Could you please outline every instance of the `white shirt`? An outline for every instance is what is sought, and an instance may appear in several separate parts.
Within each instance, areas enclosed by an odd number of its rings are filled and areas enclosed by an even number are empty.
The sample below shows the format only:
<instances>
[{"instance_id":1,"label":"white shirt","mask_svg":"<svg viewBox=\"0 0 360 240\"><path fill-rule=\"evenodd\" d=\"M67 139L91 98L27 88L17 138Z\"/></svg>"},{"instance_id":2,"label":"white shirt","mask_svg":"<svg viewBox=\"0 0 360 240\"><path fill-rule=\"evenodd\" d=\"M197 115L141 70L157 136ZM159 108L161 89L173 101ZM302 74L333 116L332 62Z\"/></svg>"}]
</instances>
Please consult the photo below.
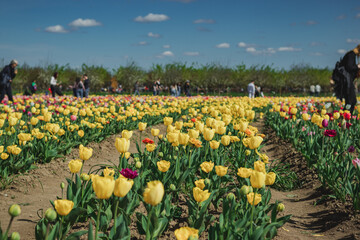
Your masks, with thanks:
<instances>
[{"instance_id":1,"label":"white shirt","mask_svg":"<svg viewBox=\"0 0 360 240\"><path fill-rule=\"evenodd\" d=\"M315 88L317 93L318 91L318 94L321 90L321 86L320 85L316 85Z\"/></svg>"},{"instance_id":2,"label":"white shirt","mask_svg":"<svg viewBox=\"0 0 360 240\"><path fill-rule=\"evenodd\" d=\"M52 76L50 81L50 85L57 85L57 79L54 78L54 76Z\"/></svg>"}]
</instances>

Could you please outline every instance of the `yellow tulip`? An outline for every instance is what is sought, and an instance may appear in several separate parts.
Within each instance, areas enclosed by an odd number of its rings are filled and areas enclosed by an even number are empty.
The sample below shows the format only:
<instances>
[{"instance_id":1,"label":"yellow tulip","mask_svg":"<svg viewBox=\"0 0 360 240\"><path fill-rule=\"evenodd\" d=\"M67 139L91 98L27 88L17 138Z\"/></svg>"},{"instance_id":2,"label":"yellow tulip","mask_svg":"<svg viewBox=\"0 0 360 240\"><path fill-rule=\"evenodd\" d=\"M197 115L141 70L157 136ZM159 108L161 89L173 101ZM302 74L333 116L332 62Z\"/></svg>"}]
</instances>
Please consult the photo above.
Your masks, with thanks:
<instances>
[{"instance_id":1,"label":"yellow tulip","mask_svg":"<svg viewBox=\"0 0 360 240\"><path fill-rule=\"evenodd\" d=\"M211 141L213 139L215 132L215 130L213 129L205 128L203 134L205 140L207 141Z\"/></svg>"},{"instance_id":2,"label":"yellow tulip","mask_svg":"<svg viewBox=\"0 0 360 240\"><path fill-rule=\"evenodd\" d=\"M115 173L114 169L110 169L107 167L103 170L103 174L106 178L108 176L113 177Z\"/></svg>"},{"instance_id":3,"label":"yellow tulip","mask_svg":"<svg viewBox=\"0 0 360 240\"><path fill-rule=\"evenodd\" d=\"M217 166L215 166L215 170L217 175L220 177L225 176L227 174L228 168L228 167L223 166L219 165Z\"/></svg>"},{"instance_id":4,"label":"yellow tulip","mask_svg":"<svg viewBox=\"0 0 360 240\"><path fill-rule=\"evenodd\" d=\"M187 145L190 137L188 134L184 133L180 133L178 137L179 144L183 145Z\"/></svg>"},{"instance_id":5,"label":"yellow tulip","mask_svg":"<svg viewBox=\"0 0 360 240\"><path fill-rule=\"evenodd\" d=\"M58 214L62 216L65 216L69 214L73 208L74 204L75 203L69 200L61 199L59 200L55 200L54 202L55 208Z\"/></svg>"},{"instance_id":6,"label":"yellow tulip","mask_svg":"<svg viewBox=\"0 0 360 240\"><path fill-rule=\"evenodd\" d=\"M191 237L194 237L196 240L198 237L198 230L193 228L187 227L182 227L178 229L176 229L174 233L177 240L187 240Z\"/></svg>"},{"instance_id":7,"label":"yellow tulip","mask_svg":"<svg viewBox=\"0 0 360 240\"><path fill-rule=\"evenodd\" d=\"M11 153L15 155L19 155L21 152L22 151L21 148L17 147L16 147L14 148L13 148Z\"/></svg>"},{"instance_id":8,"label":"yellow tulip","mask_svg":"<svg viewBox=\"0 0 360 240\"><path fill-rule=\"evenodd\" d=\"M252 149L257 149L259 147L263 140L263 138L259 136L253 136L255 137L251 137L249 143L249 148Z\"/></svg>"},{"instance_id":9,"label":"yellow tulip","mask_svg":"<svg viewBox=\"0 0 360 240\"><path fill-rule=\"evenodd\" d=\"M167 133L174 132L176 131L174 130L176 130L174 126L170 125L168 125L167 128Z\"/></svg>"},{"instance_id":10,"label":"yellow tulip","mask_svg":"<svg viewBox=\"0 0 360 240\"><path fill-rule=\"evenodd\" d=\"M298 111L297 108L293 108L295 107L291 108L290 113L293 115L295 115L297 112Z\"/></svg>"},{"instance_id":11,"label":"yellow tulip","mask_svg":"<svg viewBox=\"0 0 360 240\"><path fill-rule=\"evenodd\" d=\"M177 130L181 130L183 126L183 122L182 121L179 121L175 122L175 127Z\"/></svg>"},{"instance_id":12,"label":"yellow tulip","mask_svg":"<svg viewBox=\"0 0 360 240\"><path fill-rule=\"evenodd\" d=\"M78 133L78 135L82 138L84 135L84 131L83 130L79 130Z\"/></svg>"},{"instance_id":13,"label":"yellow tulip","mask_svg":"<svg viewBox=\"0 0 360 240\"><path fill-rule=\"evenodd\" d=\"M39 119L34 117L32 117L30 121L30 123L34 126L38 123Z\"/></svg>"},{"instance_id":14,"label":"yellow tulip","mask_svg":"<svg viewBox=\"0 0 360 240\"><path fill-rule=\"evenodd\" d=\"M145 190L143 194L144 201L149 204L153 206L155 206L159 204L162 200L165 192L164 191L164 187L162 183L162 182L155 180L157 181L152 181L147 183L147 187Z\"/></svg>"},{"instance_id":15,"label":"yellow tulip","mask_svg":"<svg viewBox=\"0 0 360 240\"><path fill-rule=\"evenodd\" d=\"M221 142L224 146L228 146L230 144L231 140L230 136L226 135L223 135L221 138Z\"/></svg>"},{"instance_id":16,"label":"yellow tulip","mask_svg":"<svg viewBox=\"0 0 360 240\"><path fill-rule=\"evenodd\" d=\"M173 120L173 118L169 117L164 117L163 122L164 120L164 125L168 126L172 124Z\"/></svg>"},{"instance_id":17,"label":"yellow tulip","mask_svg":"<svg viewBox=\"0 0 360 240\"><path fill-rule=\"evenodd\" d=\"M198 187L194 187L193 190L193 196L195 200L199 203L200 203L206 200L210 197L211 193L208 192L208 190L202 190Z\"/></svg>"},{"instance_id":18,"label":"yellow tulip","mask_svg":"<svg viewBox=\"0 0 360 240\"><path fill-rule=\"evenodd\" d=\"M81 169L82 165L83 165L81 160L71 160L68 165L69 168L71 173L78 173Z\"/></svg>"},{"instance_id":19,"label":"yellow tulip","mask_svg":"<svg viewBox=\"0 0 360 240\"><path fill-rule=\"evenodd\" d=\"M93 150L94 149L85 147L81 144L79 147L79 153L80 159L84 160L85 161L87 160L92 156Z\"/></svg>"},{"instance_id":20,"label":"yellow tulip","mask_svg":"<svg viewBox=\"0 0 360 240\"><path fill-rule=\"evenodd\" d=\"M254 170L259 172L266 173L265 164L265 163L259 160L255 162L254 163Z\"/></svg>"},{"instance_id":21,"label":"yellow tulip","mask_svg":"<svg viewBox=\"0 0 360 240\"><path fill-rule=\"evenodd\" d=\"M242 167L238 169L237 175L243 178L249 178L251 175L253 171L253 169L248 168L244 168Z\"/></svg>"},{"instance_id":22,"label":"yellow tulip","mask_svg":"<svg viewBox=\"0 0 360 240\"><path fill-rule=\"evenodd\" d=\"M114 195L118 197L125 197L131 189L134 183L133 180L122 177L122 175L120 175L120 176L115 182Z\"/></svg>"},{"instance_id":23,"label":"yellow tulip","mask_svg":"<svg viewBox=\"0 0 360 240\"><path fill-rule=\"evenodd\" d=\"M197 130L202 133L204 129L204 124L202 122L198 121L199 122L196 122L195 126L196 130Z\"/></svg>"},{"instance_id":24,"label":"yellow tulip","mask_svg":"<svg viewBox=\"0 0 360 240\"><path fill-rule=\"evenodd\" d=\"M226 130L226 127L219 126L215 128L217 129L214 131L218 134L222 135L225 134Z\"/></svg>"},{"instance_id":25,"label":"yellow tulip","mask_svg":"<svg viewBox=\"0 0 360 240\"><path fill-rule=\"evenodd\" d=\"M146 147L147 151L152 152L156 149L156 144L146 144Z\"/></svg>"},{"instance_id":26,"label":"yellow tulip","mask_svg":"<svg viewBox=\"0 0 360 240\"><path fill-rule=\"evenodd\" d=\"M214 150L218 149L220 145L220 142L216 141L217 140L213 140L211 141L210 142L210 147Z\"/></svg>"},{"instance_id":27,"label":"yellow tulip","mask_svg":"<svg viewBox=\"0 0 360 240\"><path fill-rule=\"evenodd\" d=\"M127 159L130 158L131 154L130 152L126 152L125 155L126 160Z\"/></svg>"},{"instance_id":28,"label":"yellow tulip","mask_svg":"<svg viewBox=\"0 0 360 240\"><path fill-rule=\"evenodd\" d=\"M253 171L250 177L250 182L252 187L255 188L262 188L265 184L265 179L266 177L264 173L256 171Z\"/></svg>"},{"instance_id":29,"label":"yellow tulip","mask_svg":"<svg viewBox=\"0 0 360 240\"><path fill-rule=\"evenodd\" d=\"M205 187L205 179L200 179L195 181L195 186L201 189L202 191Z\"/></svg>"},{"instance_id":30,"label":"yellow tulip","mask_svg":"<svg viewBox=\"0 0 360 240\"><path fill-rule=\"evenodd\" d=\"M0 156L2 160L6 160L9 156L7 153L3 152L3 154L2 152Z\"/></svg>"},{"instance_id":31,"label":"yellow tulip","mask_svg":"<svg viewBox=\"0 0 360 240\"><path fill-rule=\"evenodd\" d=\"M201 163L200 166L202 170L203 171L207 173L211 172L213 170L214 164L214 163L210 161L211 162L204 161L206 162Z\"/></svg>"},{"instance_id":32,"label":"yellow tulip","mask_svg":"<svg viewBox=\"0 0 360 240\"><path fill-rule=\"evenodd\" d=\"M304 121L308 121L309 119L309 114L305 113L303 115L302 113L302 118Z\"/></svg>"},{"instance_id":33,"label":"yellow tulip","mask_svg":"<svg viewBox=\"0 0 360 240\"><path fill-rule=\"evenodd\" d=\"M144 131L146 129L147 125L147 123L141 122L139 122L138 127L139 127L139 131Z\"/></svg>"},{"instance_id":34,"label":"yellow tulip","mask_svg":"<svg viewBox=\"0 0 360 240\"><path fill-rule=\"evenodd\" d=\"M128 140L130 140L131 136L132 138L133 132L134 131L123 130L121 134L122 136L122 138L124 138Z\"/></svg>"},{"instance_id":35,"label":"yellow tulip","mask_svg":"<svg viewBox=\"0 0 360 240\"><path fill-rule=\"evenodd\" d=\"M0 146L0 153L3 153L4 149L4 146Z\"/></svg>"},{"instance_id":36,"label":"yellow tulip","mask_svg":"<svg viewBox=\"0 0 360 240\"><path fill-rule=\"evenodd\" d=\"M130 141L126 138L116 138L115 142L115 146L117 150L119 153L123 153L123 154L129 151L130 143Z\"/></svg>"},{"instance_id":37,"label":"yellow tulip","mask_svg":"<svg viewBox=\"0 0 360 240\"><path fill-rule=\"evenodd\" d=\"M339 119L340 117L340 113L338 112L334 112L333 115L334 120L335 119Z\"/></svg>"},{"instance_id":38,"label":"yellow tulip","mask_svg":"<svg viewBox=\"0 0 360 240\"><path fill-rule=\"evenodd\" d=\"M167 138L170 143L173 143L178 141L179 137L179 133L177 132L170 132L167 134Z\"/></svg>"},{"instance_id":39,"label":"yellow tulip","mask_svg":"<svg viewBox=\"0 0 360 240\"><path fill-rule=\"evenodd\" d=\"M9 117L8 120L9 125L11 126L15 126L17 124L18 120L17 118L13 117Z\"/></svg>"},{"instance_id":40,"label":"yellow tulip","mask_svg":"<svg viewBox=\"0 0 360 240\"><path fill-rule=\"evenodd\" d=\"M199 131L194 129L190 129L188 133L191 139L192 138L197 139L199 136Z\"/></svg>"},{"instance_id":41,"label":"yellow tulip","mask_svg":"<svg viewBox=\"0 0 360 240\"><path fill-rule=\"evenodd\" d=\"M154 136L155 137L159 135L160 131L159 129L151 129L151 133L153 137Z\"/></svg>"},{"instance_id":42,"label":"yellow tulip","mask_svg":"<svg viewBox=\"0 0 360 240\"><path fill-rule=\"evenodd\" d=\"M115 181L113 177L109 176L105 177L100 177L102 176L95 175L92 179L92 186L97 197L97 198L102 199L106 199L110 198L114 190L115 185Z\"/></svg>"},{"instance_id":43,"label":"yellow tulip","mask_svg":"<svg viewBox=\"0 0 360 240\"><path fill-rule=\"evenodd\" d=\"M261 202L262 198L261 194L256 193L256 194L253 192L247 194L247 199L249 203L250 204L255 206L259 203Z\"/></svg>"},{"instance_id":44,"label":"yellow tulip","mask_svg":"<svg viewBox=\"0 0 360 240\"><path fill-rule=\"evenodd\" d=\"M265 183L265 185L273 185L275 181L276 177L276 174L274 172L270 172L266 174Z\"/></svg>"},{"instance_id":45,"label":"yellow tulip","mask_svg":"<svg viewBox=\"0 0 360 240\"><path fill-rule=\"evenodd\" d=\"M162 161L158 161L157 164L158 170L162 172L167 172L170 167L171 163L170 162L165 160L160 160Z\"/></svg>"}]
</instances>

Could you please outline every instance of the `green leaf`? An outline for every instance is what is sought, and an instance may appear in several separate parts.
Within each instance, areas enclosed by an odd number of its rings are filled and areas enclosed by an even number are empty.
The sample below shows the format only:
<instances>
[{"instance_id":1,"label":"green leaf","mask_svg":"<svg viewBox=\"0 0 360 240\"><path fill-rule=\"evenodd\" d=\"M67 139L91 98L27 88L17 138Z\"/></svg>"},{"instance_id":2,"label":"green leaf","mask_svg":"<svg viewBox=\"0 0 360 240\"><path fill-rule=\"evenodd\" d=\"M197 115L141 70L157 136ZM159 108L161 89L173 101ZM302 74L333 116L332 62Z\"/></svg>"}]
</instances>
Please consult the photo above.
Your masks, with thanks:
<instances>
[{"instance_id":1,"label":"green leaf","mask_svg":"<svg viewBox=\"0 0 360 240\"><path fill-rule=\"evenodd\" d=\"M87 230L83 230L81 231L75 232L69 235L66 239L67 240L76 240L80 239L80 237L88 232Z\"/></svg>"}]
</instances>

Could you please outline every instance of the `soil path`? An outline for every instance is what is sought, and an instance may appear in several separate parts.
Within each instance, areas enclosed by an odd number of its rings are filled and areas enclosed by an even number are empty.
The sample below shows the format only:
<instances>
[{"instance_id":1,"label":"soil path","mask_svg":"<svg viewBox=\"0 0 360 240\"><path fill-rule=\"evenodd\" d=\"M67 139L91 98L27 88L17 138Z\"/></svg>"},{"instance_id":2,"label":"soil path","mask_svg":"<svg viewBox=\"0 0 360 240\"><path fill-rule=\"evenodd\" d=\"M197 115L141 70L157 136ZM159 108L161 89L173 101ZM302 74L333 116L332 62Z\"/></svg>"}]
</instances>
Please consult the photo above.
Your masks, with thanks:
<instances>
[{"instance_id":1,"label":"soil path","mask_svg":"<svg viewBox=\"0 0 360 240\"><path fill-rule=\"evenodd\" d=\"M284 203L285 207L284 212L280 213L280 216L292 214L292 216L289 222L279 229L278 234L275 238L277 240L299 239L303 240L312 239L360 239L360 227L359 229L360 218L354 215L351 209L351 205L346 205L332 199L331 200L319 201L325 194L314 170L310 170L306 165L306 161L299 152L294 149L290 143L282 140L276 136L275 132L264 125L264 121L260 120L252 125L258 127L259 131L266 134L265 141L266 146L261 150L268 155L270 160L277 160L290 165L292 171L296 173L301 183L300 188L292 191L285 192L272 189L272 201L278 200Z\"/></svg>"},{"instance_id":2,"label":"soil path","mask_svg":"<svg viewBox=\"0 0 360 240\"><path fill-rule=\"evenodd\" d=\"M51 207L49 200L55 200L57 196L61 196L62 192L60 186L61 182L65 182L67 178L72 177L67 165L70 160L79 158L78 149L72 149L71 153L62 159L57 159L47 164L38 164L38 168L31 171L29 173L18 176L10 186L5 190L0 192L0 221L5 229L10 218L7 212L10 205L15 203L20 205L22 212L20 216L15 219L10 230L11 232L16 231L20 233L22 239L31 240L35 239L35 225L39 219L38 214L42 215L42 211L46 211L47 208ZM114 145L116 137L121 137L121 133L116 135L110 136L100 143L90 143L87 147L93 148L93 155L84 165L84 171L87 172L91 166L98 164L108 164L112 162L118 163L119 155ZM135 142L139 140L139 131L134 131L129 151L133 153L137 152ZM146 137L153 138L150 131L151 127L148 127L142 134L142 139ZM160 134L166 134L166 126L161 124L153 127L160 129Z\"/></svg>"}]
</instances>

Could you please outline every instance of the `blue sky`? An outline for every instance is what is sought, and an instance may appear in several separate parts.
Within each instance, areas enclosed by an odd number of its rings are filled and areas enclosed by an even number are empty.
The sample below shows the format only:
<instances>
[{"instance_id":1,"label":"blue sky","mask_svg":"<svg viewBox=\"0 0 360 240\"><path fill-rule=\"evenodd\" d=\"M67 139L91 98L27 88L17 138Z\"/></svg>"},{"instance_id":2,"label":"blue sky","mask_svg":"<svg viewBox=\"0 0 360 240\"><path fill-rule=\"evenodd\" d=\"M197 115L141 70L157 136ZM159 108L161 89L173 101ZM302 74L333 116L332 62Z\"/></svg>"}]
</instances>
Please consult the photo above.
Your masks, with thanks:
<instances>
[{"instance_id":1,"label":"blue sky","mask_svg":"<svg viewBox=\"0 0 360 240\"><path fill-rule=\"evenodd\" d=\"M179 62L197 66L215 63L230 67L242 64L247 66L260 65L269 65L275 68L286 69L295 64L309 64L314 67L333 67L336 61L347 51L360 44L360 2L356 0L256 0L250 1L238 0L62 0L2 0L0 11L0 57L7 62L14 58L20 62L35 66L43 66L47 64L69 64L76 69L84 63L90 65L101 65L109 69L125 66L133 61L142 68L148 69L155 64L163 64Z\"/></svg>"}]
</instances>

